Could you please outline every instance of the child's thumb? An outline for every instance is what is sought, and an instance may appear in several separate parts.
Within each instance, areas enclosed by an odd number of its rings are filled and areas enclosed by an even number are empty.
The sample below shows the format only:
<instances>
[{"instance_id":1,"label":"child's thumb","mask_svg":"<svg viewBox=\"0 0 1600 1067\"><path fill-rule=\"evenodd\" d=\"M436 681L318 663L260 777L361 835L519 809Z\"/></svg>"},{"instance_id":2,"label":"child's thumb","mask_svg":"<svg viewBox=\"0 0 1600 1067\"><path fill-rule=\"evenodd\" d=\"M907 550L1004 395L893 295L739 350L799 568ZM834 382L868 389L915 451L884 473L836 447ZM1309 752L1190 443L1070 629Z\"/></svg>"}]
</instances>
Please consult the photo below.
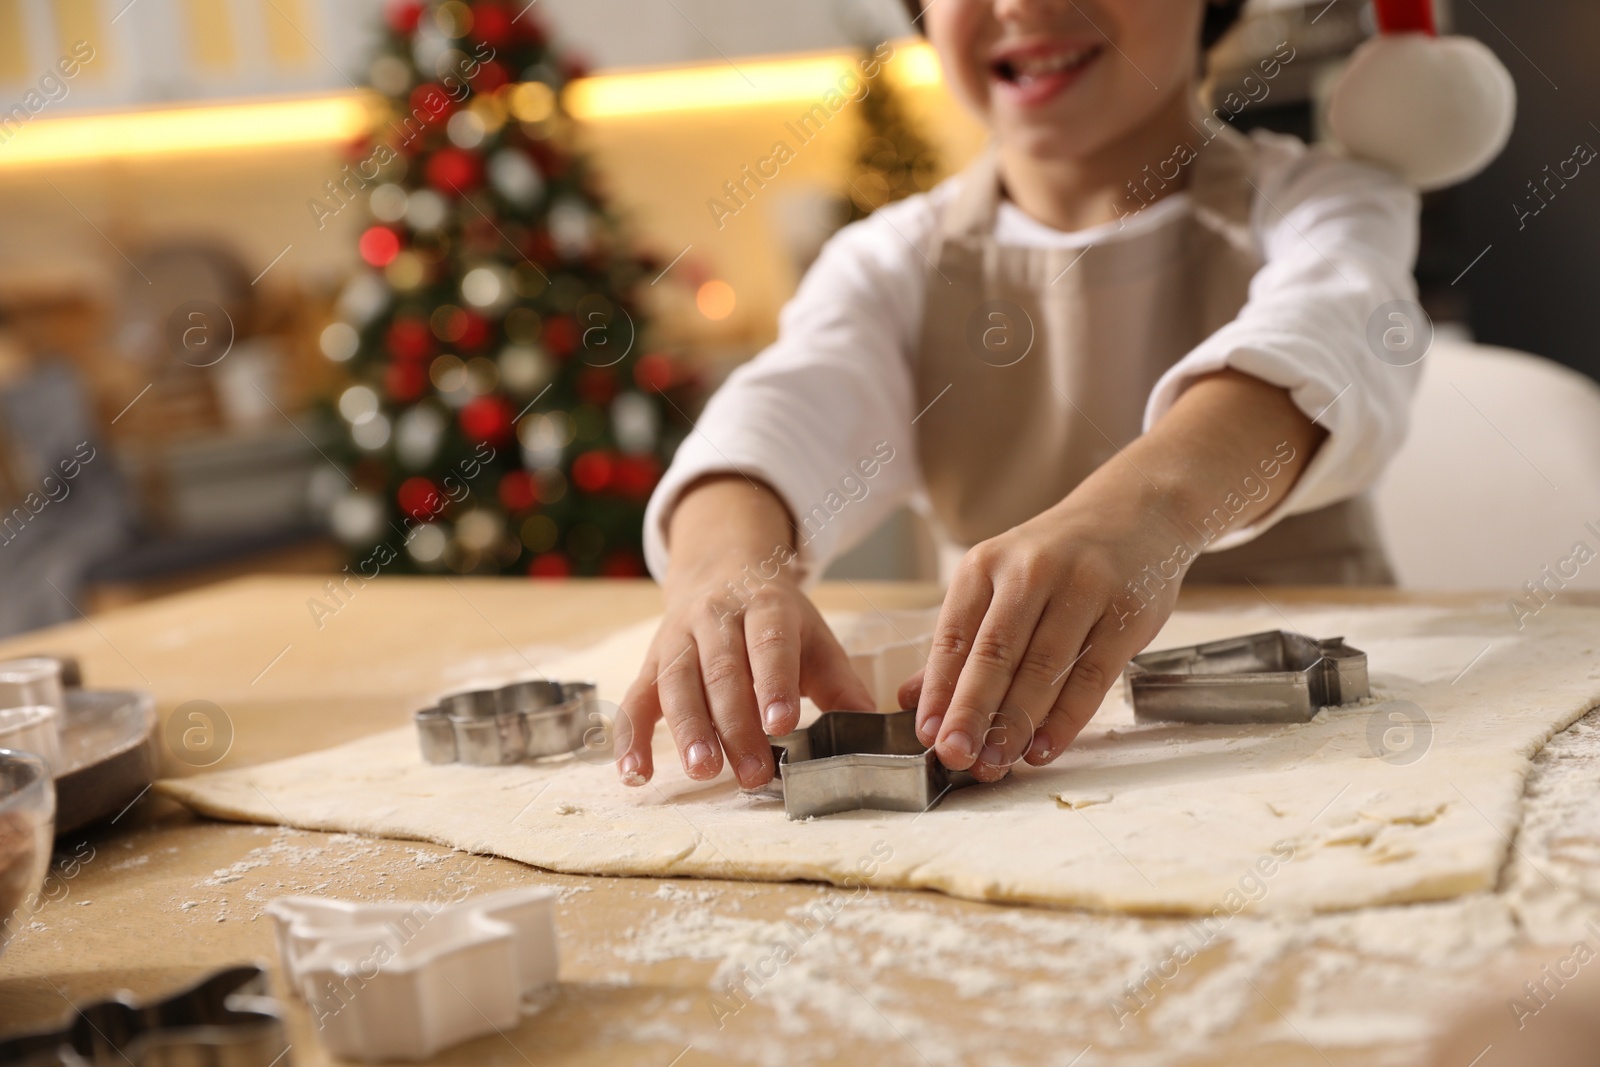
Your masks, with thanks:
<instances>
[{"instance_id":1,"label":"child's thumb","mask_svg":"<svg viewBox=\"0 0 1600 1067\"><path fill-rule=\"evenodd\" d=\"M900 685L897 695L901 710L914 709L918 706L925 672L925 668L919 670Z\"/></svg>"}]
</instances>

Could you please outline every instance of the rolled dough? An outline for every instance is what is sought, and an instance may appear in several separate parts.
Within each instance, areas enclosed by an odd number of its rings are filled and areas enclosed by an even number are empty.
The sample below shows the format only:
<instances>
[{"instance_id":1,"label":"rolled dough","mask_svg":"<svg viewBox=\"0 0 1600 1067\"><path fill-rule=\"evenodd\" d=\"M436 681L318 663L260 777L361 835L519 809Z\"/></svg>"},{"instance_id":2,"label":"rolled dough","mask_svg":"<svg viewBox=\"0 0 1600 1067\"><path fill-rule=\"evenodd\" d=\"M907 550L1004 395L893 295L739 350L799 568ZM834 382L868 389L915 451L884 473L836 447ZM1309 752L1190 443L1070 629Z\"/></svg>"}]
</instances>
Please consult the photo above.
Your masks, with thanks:
<instances>
[{"instance_id":1,"label":"rolled dough","mask_svg":"<svg viewBox=\"0 0 1600 1067\"><path fill-rule=\"evenodd\" d=\"M657 779L640 790L621 786L612 767L571 759L498 768L423 765L410 725L332 749L260 766L159 783L160 790L205 814L221 818L435 841L563 872L825 882L933 889L961 897L1147 913L1298 913L1447 898L1494 888L1520 822L1523 781L1544 742L1600 702L1600 610L1548 606L1521 631L1503 606L1453 610L1415 607L1302 611L1288 621L1275 612L1174 614L1152 649L1287 626L1321 637L1341 635L1368 654L1374 694L1368 703L1324 711L1310 724L1287 726L1136 725L1118 686L1069 752L1047 769L1020 767L1003 782L958 790L921 815L862 811L802 822L786 821L780 802L744 795L729 774L707 784L683 777L663 725L656 734ZM654 619L542 666L549 677L598 679L602 699L617 700L637 670L655 626ZM868 619L831 618L846 631Z\"/></svg>"}]
</instances>

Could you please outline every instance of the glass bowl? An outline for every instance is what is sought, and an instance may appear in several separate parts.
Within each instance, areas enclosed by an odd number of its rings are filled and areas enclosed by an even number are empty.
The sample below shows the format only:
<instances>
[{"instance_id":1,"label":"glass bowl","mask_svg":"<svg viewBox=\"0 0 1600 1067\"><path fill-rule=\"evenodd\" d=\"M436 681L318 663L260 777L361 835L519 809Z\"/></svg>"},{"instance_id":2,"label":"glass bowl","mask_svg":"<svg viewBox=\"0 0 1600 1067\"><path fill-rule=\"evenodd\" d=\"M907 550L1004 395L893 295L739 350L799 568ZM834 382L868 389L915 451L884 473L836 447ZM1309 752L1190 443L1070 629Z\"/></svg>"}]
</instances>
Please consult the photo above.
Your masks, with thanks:
<instances>
[{"instance_id":1,"label":"glass bowl","mask_svg":"<svg viewBox=\"0 0 1600 1067\"><path fill-rule=\"evenodd\" d=\"M50 657L35 656L12 660L0 661L0 708L12 708L30 706L45 706L53 708L59 713L65 704L61 661Z\"/></svg>"},{"instance_id":2,"label":"glass bowl","mask_svg":"<svg viewBox=\"0 0 1600 1067\"><path fill-rule=\"evenodd\" d=\"M38 907L38 896L50 867L55 813L55 796L50 769L41 757L28 753L0 748L0 956L18 930L28 925Z\"/></svg>"},{"instance_id":3,"label":"glass bowl","mask_svg":"<svg viewBox=\"0 0 1600 1067\"><path fill-rule=\"evenodd\" d=\"M19 707L0 708L0 749L34 753L43 758L53 774L64 771L60 741L59 715L56 709L48 706L25 706Z\"/></svg>"}]
</instances>

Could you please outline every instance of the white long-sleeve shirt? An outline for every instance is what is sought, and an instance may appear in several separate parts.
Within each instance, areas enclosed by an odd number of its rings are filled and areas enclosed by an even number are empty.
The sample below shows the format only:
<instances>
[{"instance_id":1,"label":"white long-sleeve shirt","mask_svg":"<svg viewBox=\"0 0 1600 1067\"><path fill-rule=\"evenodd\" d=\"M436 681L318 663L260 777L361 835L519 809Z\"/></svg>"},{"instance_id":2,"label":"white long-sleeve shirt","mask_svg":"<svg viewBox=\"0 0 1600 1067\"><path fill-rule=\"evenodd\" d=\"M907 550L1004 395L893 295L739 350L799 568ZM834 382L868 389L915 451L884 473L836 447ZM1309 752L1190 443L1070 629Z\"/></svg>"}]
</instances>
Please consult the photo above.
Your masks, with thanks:
<instances>
[{"instance_id":1,"label":"white long-sleeve shirt","mask_svg":"<svg viewBox=\"0 0 1600 1067\"><path fill-rule=\"evenodd\" d=\"M651 497L645 517L645 555L651 574L663 578L668 563L663 523L685 485L702 474L736 470L769 483L796 517L811 513L861 461L889 442L895 459L879 466L864 495L850 502L800 546L799 563L814 582L832 559L862 539L903 502L928 514L915 447L914 377L929 266L942 211L958 191L955 178L844 228L827 243L780 316L779 340L735 371L714 395ZM1229 367L1288 389L1296 405L1330 434L1281 505L1255 524L1232 531L1207 546L1208 552L1248 542L1280 519L1352 497L1370 487L1403 441L1421 368L1384 362L1368 345L1369 320L1393 325L1378 309L1392 301L1413 301L1419 205L1416 192L1385 171L1307 148L1294 138L1256 133L1265 150L1258 155L1251 223L1264 260L1238 316L1187 354L1160 378L1148 398L1143 427L1154 425L1195 378ZM1003 200L994 225L996 243L1037 247L1084 247L1117 241L1191 210L1188 194L1179 191L1120 222L1069 233L1052 229Z\"/></svg>"}]
</instances>

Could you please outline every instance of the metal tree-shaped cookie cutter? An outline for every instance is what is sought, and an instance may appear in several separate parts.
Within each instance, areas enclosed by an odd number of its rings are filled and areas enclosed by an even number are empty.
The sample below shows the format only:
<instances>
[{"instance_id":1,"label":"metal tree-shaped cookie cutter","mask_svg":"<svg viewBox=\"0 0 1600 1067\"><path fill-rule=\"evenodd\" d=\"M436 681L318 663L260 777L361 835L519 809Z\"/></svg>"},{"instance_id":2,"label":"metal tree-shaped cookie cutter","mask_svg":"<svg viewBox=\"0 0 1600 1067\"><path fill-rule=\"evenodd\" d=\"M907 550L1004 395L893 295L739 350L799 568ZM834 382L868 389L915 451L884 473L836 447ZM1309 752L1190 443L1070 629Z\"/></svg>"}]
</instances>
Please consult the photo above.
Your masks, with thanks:
<instances>
[{"instance_id":1,"label":"metal tree-shaped cookie cutter","mask_svg":"<svg viewBox=\"0 0 1600 1067\"><path fill-rule=\"evenodd\" d=\"M826 712L808 726L782 737L769 738L776 768L776 777L757 793L783 797L787 818L800 819L865 808L917 812L928 810L950 789L963 787L976 781L968 772L947 770L933 751L922 744L915 735L915 710L884 713L841 711Z\"/></svg>"},{"instance_id":2,"label":"metal tree-shaped cookie cutter","mask_svg":"<svg viewBox=\"0 0 1600 1067\"><path fill-rule=\"evenodd\" d=\"M1239 724L1250 723L1302 723L1310 721L1322 707L1359 701L1370 695L1366 653L1346 645L1342 637L1320 640L1285 631L1271 631L1134 656L1124 672L1130 700L1138 721Z\"/></svg>"},{"instance_id":3,"label":"metal tree-shaped cookie cutter","mask_svg":"<svg viewBox=\"0 0 1600 1067\"><path fill-rule=\"evenodd\" d=\"M0 1040L0 1064L28 1067L117 1064L145 1067L202 1064L224 1067L289 1067L289 1047L277 1001L270 996L266 971L247 964L218 971L191 986L154 1002L135 1002L126 994L80 1007L62 1026L54 1030Z\"/></svg>"},{"instance_id":4,"label":"metal tree-shaped cookie cutter","mask_svg":"<svg viewBox=\"0 0 1600 1067\"><path fill-rule=\"evenodd\" d=\"M498 765L565 754L584 747L586 733L598 720L597 688L593 682L562 682L540 679L515 682L504 686L453 693L440 698L438 705L414 713L424 762Z\"/></svg>"}]
</instances>

